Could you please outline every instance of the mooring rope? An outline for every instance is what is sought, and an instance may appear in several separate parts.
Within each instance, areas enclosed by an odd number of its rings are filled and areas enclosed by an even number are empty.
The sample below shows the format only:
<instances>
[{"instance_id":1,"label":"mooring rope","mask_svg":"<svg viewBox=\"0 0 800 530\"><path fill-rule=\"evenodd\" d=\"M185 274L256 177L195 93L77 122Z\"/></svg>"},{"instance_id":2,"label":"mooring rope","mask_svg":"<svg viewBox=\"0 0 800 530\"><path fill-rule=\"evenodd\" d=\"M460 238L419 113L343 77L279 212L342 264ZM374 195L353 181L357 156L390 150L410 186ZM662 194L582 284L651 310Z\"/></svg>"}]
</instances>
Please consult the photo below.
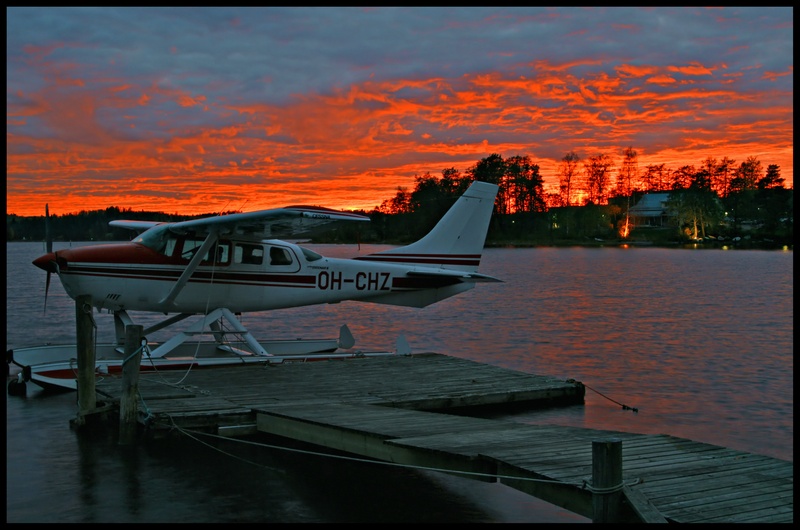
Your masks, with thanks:
<instances>
[{"instance_id":1,"label":"mooring rope","mask_svg":"<svg viewBox=\"0 0 800 530\"><path fill-rule=\"evenodd\" d=\"M634 412L634 413L638 413L638 408L629 406L621 403L615 400L610 398L597 390L591 387L580 381L573 379L567 379L566 382L571 383L579 384L591 390L599 395L604 398L616 404L621 406L622 410L630 410Z\"/></svg>"},{"instance_id":2,"label":"mooring rope","mask_svg":"<svg viewBox=\"0 0 800 530\"><path fill-rule=\"evenodd\" d=\"M584 489L591 489L586 480L579 483L567 482L556 480L476 472L413 465L382 461L356 457L326 453L275 445L222 436L204 432L184 429L177 425L169 414L172 429L198 442L222 453L242 461L284 473L284 471L261 465L231 454L200 440L193 434L206 436L223 440L252 445L260 447L342 460L424 471L428 471L484 478L514 480L575 486ZM620 489L626 484L621 484L616 487ZM636 483L639 479L635 480L631 485Z\"/></svg>"},{"instance_id":3,"label":"mooring rope","mask_svg":"<svg viewBox=\"0 0 800 530\"><path fill-rule=\"evenodd\" d=\"M131 355L126 358L122 361L123 366L129 361L134 358L137 354L143 351L147 345L146 340L145 340L141 346L134 351Z\"/></svg>"},{"instance_id":4,"label":"mooring rope","mask_svg":"<svg viewBox=\"0 0 800 530\"><path fill-rule=\"evenodd\" d=\"M596 494L607 494L614 493L620 491L627 486L631 486L641 483L641 478L636 478L626 484L624 481L616 485L604 488L592 486L587 480L583 480L582 488Z\"/></svg>"}]
</instances>

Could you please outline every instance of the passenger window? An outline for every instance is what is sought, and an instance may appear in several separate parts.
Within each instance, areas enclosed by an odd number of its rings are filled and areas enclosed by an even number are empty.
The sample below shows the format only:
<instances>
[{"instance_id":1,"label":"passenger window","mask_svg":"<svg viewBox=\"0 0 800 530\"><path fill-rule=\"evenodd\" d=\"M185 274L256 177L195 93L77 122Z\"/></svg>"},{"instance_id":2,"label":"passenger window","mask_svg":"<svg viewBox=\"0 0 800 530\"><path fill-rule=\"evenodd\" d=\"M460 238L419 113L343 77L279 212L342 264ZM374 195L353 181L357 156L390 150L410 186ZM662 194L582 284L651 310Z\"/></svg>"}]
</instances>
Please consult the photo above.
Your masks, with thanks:
<instances>
[{"instance_id":1,"label":"passenger window","mask_svg":"<svg viewBox=\"0 0 800 530\"><path fill-rule=\"evenodd\" d=\"M191 260L203 244L203 240L185 239L182 246L181 257L184 259Z\"/></svg>"},{"instance_id":2,"label":"passenger window","mask_svg":"<svg viewBox=\"0 0 800 530\"><path fill-rule=\"evenodd\" d=\"M227 243L220 243L216 248L216 265L227 264L230 262L230 245Z\"/></svg>"},{"instance_id":3,"label":"passenger window","mask_svg":"<svg viewBox=\"0 0 800 530\"><path fill-rule=\"evenodd\" d=\"M235 263L261 265L263 262L264 251L262 246L238 243L235 247L235 253L234 257Z\"/></svg>"},{"instance_id":4,"label":"passenger window","mask_svg":"<svg viewBox=\"0 0 800 530\"><path fill-rule=\"evenodd\" d=\"M286 249L278 247L270 247L270 265L289 265L293 262L289 253Z\"/></svg>"}]
</instances>

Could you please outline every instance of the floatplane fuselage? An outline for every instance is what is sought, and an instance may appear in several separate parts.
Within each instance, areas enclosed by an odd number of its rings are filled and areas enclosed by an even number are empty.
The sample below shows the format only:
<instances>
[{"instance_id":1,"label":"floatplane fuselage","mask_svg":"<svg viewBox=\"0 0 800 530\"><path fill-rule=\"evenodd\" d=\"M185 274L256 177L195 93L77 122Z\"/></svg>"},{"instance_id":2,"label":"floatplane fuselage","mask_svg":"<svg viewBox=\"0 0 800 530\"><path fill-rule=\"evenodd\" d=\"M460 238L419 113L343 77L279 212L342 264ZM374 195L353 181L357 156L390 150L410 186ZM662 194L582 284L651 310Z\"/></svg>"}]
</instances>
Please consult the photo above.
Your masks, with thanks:
<instances>
[{"instance_id":1,"label":"floatplane fuselage","mask_svg":"<svg viewBox=\"0 0 800 530\"><path fill-rule=\"evenodd\" d=\"M167 313L203 313L210 308L225 307L236 313L259 311L338 302L346 300L367 301L421 307L471 288L474 284L462 282L459 275L440 274L433 267L428 275L430 255L406 255L407 264L391 263L376 255L344 259L325 257L299 245L279 240L258 240L229 237L220 238L205 254L176 296L174 287L186 270L190 260L185 257L186 246L198 247L203 241L189 236L165 234L169 240L168 249L150 246L146 236L129 243L110 244L63 250L37 259L34 264L57 274L70 298L89 294L98 309L140 311ZM478 263L479 255L457 257L459 263Z\"/></svg>"},{"instance_id":2,"label":"floatplane fuselage","mask_svg":"<svg viewBox=\"0 0 800 530\"><path fill-rule=\"evenodd\" d=\"M191 316L202 315L201 321L188 331L179 333L150 353L150 358L163 358L192 336L207 328L220 339L222 321L240 335L255 357L272 355L238 321L235 314L349 301L369 302L421 308L471 289L479 282L500 281L478 272L498 186L475 180L426 236L409 245L346 259L326 257L285 238L297 239L322 225L336 221L359 222L370 221L367 216L319 207L298 206L166 223L143 221L111 221L110 225L138 231L139 235L129 242L86 246L48 252L32 262L48 273L46 284L55 273L72 299L90 299L93 308L114 312L118 344L124 343L124 326L133 323L127 312L140 311L166 315L165 320L149 329L162 329Z\"/></svg>"},{"instance_id":3,"label":"floatplane fuselage","mask_svg":"<svg viewBox=\"0 0 800 530\"><path fill-rule=\"evenodd\" d=\"M80 247L47 253L32 262L40 269L57 274L67 294L74 299L81 295L88 295L97 309L200 314L222 306L235 313L261 311L352 300L417 307L423 307L473 288L476 282L495 280L477 272L497 189L493 184L475 182L429 234L419 241L407 246L348 259L325 257L307 248L283 240L261 238L262 234L271 232L276 224L287 225L287 219L294 222L293 230L332 221L369 221L366 216L314 207L299 207L214 217L175 223L152 223L140 221L111 221L114 226L148 229L130 242Z\"/></svg>"}]
</instances>

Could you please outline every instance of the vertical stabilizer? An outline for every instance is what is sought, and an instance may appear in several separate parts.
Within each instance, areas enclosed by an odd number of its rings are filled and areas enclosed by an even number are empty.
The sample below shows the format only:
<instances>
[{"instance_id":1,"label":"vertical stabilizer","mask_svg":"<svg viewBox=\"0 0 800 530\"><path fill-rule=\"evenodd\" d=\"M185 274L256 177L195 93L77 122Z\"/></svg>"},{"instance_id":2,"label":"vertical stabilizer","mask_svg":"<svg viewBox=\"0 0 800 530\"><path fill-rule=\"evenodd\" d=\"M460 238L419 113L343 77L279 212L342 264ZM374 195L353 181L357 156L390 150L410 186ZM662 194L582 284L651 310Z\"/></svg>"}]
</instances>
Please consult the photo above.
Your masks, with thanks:
<instances>
[{"instance_id":1,"label":"vertical stabilizer","mask_svg":"<svg viewBox=\"0 0 800 530\"><path fill-rule=\"evenodd\" d=\"M411 264L415 263L429 267L434 267L474 272L478 269L498 189L497 185L478 181L474 181L467 190L456 202L429 233L418 241L409 245L360 257L365 260Z\"/></svg>"}]
</instances>

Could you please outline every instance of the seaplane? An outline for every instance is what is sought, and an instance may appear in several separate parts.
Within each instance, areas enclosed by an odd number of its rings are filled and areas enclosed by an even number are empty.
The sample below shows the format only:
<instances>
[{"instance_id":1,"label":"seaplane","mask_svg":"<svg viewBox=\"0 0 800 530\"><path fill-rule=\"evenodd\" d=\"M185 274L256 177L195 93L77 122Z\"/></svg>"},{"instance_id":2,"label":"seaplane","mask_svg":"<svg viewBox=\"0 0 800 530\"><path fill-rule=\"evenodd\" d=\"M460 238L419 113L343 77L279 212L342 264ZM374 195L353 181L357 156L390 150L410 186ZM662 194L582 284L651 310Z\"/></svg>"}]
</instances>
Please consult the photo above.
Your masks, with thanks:
<instances>
[{"instance_id":1,"label":"seaplane","mask_svg":"<svg viewBox=\"0 0 800 530\"><path fill-rule=\"evenodd\" d=\"M45 305L51 274L56 274L70 299L85 301L85 312L113 312L116 342L95 345L96 377L109 377L122 371L126 327L134 323L131 312L157 313L162 320L143 330L141 370L172 370L256 362L267 363L347 357L364 354L350 351L355 341L345 324L337 339L257 340L240 320L243 313L352 301L422 308L474 288L476 283L502 281L478 271L498 189L498 185L474 180L428 234L414 243L348 259L327 257L293 242L332 222L368 223L368 216L321 207L299 206L214 216L176 222L113 220L109 225L132 230L136 235L128 242L92 245L47 252L32 263L46 272ZM45 388L76 389L76 345L23 348L7 352L7 362L22 368L17 377L9 382L9 394L23 394L27 380ZM149 343L145 336L191 318L196 320L161 343ZM395 352L373 352L377 354L410 353L402 336Z\"/></svg>"}]
</instances>

